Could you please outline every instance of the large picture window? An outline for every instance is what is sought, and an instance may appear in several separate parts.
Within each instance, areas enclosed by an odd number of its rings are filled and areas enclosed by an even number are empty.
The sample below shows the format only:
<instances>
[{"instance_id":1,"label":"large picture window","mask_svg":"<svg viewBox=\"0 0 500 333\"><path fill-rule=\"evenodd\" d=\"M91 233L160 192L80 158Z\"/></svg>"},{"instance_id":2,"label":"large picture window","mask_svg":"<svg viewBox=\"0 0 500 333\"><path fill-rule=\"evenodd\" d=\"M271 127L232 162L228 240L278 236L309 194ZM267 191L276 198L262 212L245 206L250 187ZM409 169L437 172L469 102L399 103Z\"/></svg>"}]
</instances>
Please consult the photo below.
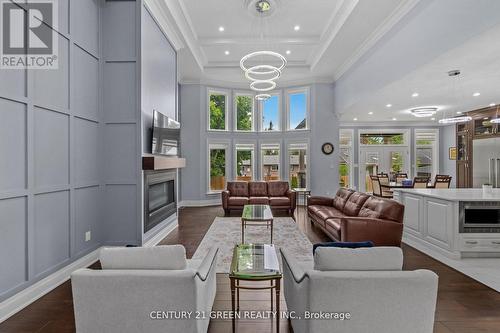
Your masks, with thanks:
<instances>
[{"instance_id":1,"label":"large picture window","mask_svg":"<svg viewBox=\"0 0 500 333\"><path fill-rule=\"evenodd\" d=\"M211 91L213 92L209 92L208 104L209 120L209 130L221 130L223 131L228 129L227 115L227 95L224 93L217 92Z\"/></svg>"},{"instance_id":2,"label":"large picture window","mask_svg":"<svg viewBox=\"0 0 500 333\"><path fill-rule=\"evenodd\" d=\"M254 97L251 95L235 95L234 108L236 110L235 123L235 129L238 131L254 131Z\"/></svg>"},{"instance_id":3,"label":"large picture window","mask_svg":"<svg viewBox=\"0 0 500 333\"><path fill-rule=\"evenodd\" d=\"M276 180L280 180L280 144L262 144L261 147L261 160L262 180L267 181Z\"/></svg>"},{"instance_id":4,"label":"large picture window","mask_svg":"<svg viewBox=\"0 0 500 333\"><path fill-rule=\"evenodd\" d=\"M438 160L439 130L433 129L426 130L424 129L415 129L415 175L419 177L434 177L438 172L439 167Z\"/></svg>"},{"instance_id":5,"label":"large picture window","mask_svg":"<svg viewBox=\"0 0 500 333\"><path fill-rule=\"evenodd\" d=\"M223 191L226 187L227 175L226 168L227 154L228 146L224 144L210 144L208 149L209 165L209 191L212 192Z\"/></svg>"},{"instance_id":6,"label":"large picture window","mask_svg":"<svg viewBox=\"0 0 500 333\"><path fill-rule=\"evenodd\" d=\"M235 157L236 161L235 165L236 169L235 171L236 175L236 180L241 181L250 181L254 180L255 175L254 170L254 144L235 144Z\"/></svg>"},{"instance_id":7,"label":"large picture window","mask_svg":"<svg viewBox=\"0 0 500 333\"><path fill-rule=\"evenodd\" d=\"M308 129L308 89L301 89L299 90L291 90L287 92L287 130L301 130Z\"/></svg>"},{"instance_id":8,"label":"large picture window","mask_svg":"<svg viewBox=\"0 0 500 333\"><path fill-rule=\"evenodd\" d=\"M280 131L280 99L279 95L272 95L272 97L262 102L261 107L261 127L262 131Z\"/></svg>"},{"instance_id":9,"label":"large picture window","mask_svg":"<svg viewBox=\"0 0 500 333\"><path fill-rule=\"evenodd\" d=\"M307 143L294 143L288 145L288 153L289 181L291 189L298 188L307 188Z\"/></svg>"}]
</instances>

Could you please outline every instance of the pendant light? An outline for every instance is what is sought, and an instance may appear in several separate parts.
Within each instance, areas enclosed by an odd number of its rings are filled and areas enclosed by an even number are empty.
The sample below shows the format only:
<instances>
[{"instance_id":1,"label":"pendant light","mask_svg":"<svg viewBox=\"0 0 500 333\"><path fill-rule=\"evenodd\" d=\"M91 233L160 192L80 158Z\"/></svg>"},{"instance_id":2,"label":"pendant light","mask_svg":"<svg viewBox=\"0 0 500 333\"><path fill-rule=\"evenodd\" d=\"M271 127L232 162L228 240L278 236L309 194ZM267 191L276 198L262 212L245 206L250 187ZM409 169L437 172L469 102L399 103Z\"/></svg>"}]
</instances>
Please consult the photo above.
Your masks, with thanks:
<instances>
[{"instance_id":1,"label":"pendant light","mask_svg":"<svg viewBox=\"0 0 500 333\"><path fill-rule=\"evenodd\" d=\"M453 124L467 122L473 119L469 116L464 116L448 117L444 116L444 118L439 120L440 125L441 124ZM458 83L459 74L460 75L461 74L460 70L452 70L448 72L448 76L453 77L455 77ZM456 89L455 84L453 84L453 90L455 91ZM457 96L457 105L459 105L459 99Z\"/></svg>"}]
</instances>

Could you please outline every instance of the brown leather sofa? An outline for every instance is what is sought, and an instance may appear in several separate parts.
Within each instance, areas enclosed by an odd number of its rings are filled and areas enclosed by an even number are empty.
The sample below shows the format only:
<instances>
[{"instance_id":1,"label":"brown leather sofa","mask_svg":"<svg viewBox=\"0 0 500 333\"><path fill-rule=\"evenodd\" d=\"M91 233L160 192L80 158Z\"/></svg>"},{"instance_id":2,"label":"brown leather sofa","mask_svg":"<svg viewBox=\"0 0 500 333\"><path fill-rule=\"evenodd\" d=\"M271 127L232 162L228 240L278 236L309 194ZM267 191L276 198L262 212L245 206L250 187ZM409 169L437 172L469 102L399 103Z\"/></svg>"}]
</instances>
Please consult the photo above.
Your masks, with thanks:
<instances>
[{"instance_id":1,"label":"brown leather sofa","mask_svg":"<svg viewBox=\"0 0 500 333\"><path fill-rule=\"evenodd\" d=\"M222 205L227 216L231 210L242 210L245 204L263 204L270 205L272 209L279 209L288 210L290 215L292 215L296 207L296 193L290 190L288 182L284 181L268 181L270 182L258 181L245 182L243 181L227 182L227 190L222 192Z\"/></svg>"},{"instance_id":2,"label":"brown leather sofa","mask_svg":"<svg viewBox=\"0 0 500 333\"><path fill-rule=\"evenodd\" d=\"M396 201L373 196L368 194L346 189L339 189L334 198L315 196L308 197L308 215L311 221L335 241L351 242L366 241L371 241L377 246L400 246L402 237L403 227L404 206Z\"/></svg>"}]
</instances>

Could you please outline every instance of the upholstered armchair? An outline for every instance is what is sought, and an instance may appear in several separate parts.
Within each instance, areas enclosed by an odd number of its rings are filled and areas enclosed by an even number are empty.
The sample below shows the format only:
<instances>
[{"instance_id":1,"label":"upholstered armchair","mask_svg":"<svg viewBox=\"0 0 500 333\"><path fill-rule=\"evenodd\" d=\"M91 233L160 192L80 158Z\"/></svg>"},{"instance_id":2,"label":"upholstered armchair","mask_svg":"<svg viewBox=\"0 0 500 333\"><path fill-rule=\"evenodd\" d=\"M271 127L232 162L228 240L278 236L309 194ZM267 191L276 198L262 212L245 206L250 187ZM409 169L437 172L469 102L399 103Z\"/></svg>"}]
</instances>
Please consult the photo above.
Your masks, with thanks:
<instances>
[{"instance_id":1,"label":"upholstered armchair","mask_svg":"<svg viewBox=\"0 0 500 333\"><path fill-rule=\"evenodd\" d=\"M195 317L196 311L204 312L208 315L212 308L216 291L216 275L215 270L218 248L212 248L202 260L186 260L184 247L178 245L174 246L161 246L149 248L110 248L101 250L102 270L81 269L73 273L71 277L73 293L76 328L77 333L168 332L172 333L185 332L208 332L209 318L200 319ZM185 319L164 318L168 311L193 313L190 317Z\"/></svg>"}]
</instances>

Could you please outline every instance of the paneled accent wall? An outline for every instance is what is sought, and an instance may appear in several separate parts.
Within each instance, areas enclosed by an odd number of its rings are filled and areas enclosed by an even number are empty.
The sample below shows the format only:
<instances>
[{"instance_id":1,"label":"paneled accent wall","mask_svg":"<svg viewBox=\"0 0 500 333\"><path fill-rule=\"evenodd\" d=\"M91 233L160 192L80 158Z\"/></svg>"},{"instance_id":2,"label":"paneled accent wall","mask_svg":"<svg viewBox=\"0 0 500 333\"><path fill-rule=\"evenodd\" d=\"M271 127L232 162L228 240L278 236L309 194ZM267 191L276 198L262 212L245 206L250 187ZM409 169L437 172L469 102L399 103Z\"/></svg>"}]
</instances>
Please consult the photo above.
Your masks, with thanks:
<instances>
[{"instance_id":1,"label":"paneled accent wall","mask_svg":"<svg viewBox=\"0 0 500 333\"><path fill-rule=\"evenodd\" d=\"M102 225L101 208L103 188L99 164L100 148L100 128L103 118L99 100L101 50L100 45L100 20L101 0L72 1L59 0L59 27L53 27L58 33L59 43L59 70L0 70L0 261L2 268L0 279L0 301L98 247L101 243L105 231ZM91 240L85 241L86 231L91 231Z\"/></svg>"}]
</instances>

